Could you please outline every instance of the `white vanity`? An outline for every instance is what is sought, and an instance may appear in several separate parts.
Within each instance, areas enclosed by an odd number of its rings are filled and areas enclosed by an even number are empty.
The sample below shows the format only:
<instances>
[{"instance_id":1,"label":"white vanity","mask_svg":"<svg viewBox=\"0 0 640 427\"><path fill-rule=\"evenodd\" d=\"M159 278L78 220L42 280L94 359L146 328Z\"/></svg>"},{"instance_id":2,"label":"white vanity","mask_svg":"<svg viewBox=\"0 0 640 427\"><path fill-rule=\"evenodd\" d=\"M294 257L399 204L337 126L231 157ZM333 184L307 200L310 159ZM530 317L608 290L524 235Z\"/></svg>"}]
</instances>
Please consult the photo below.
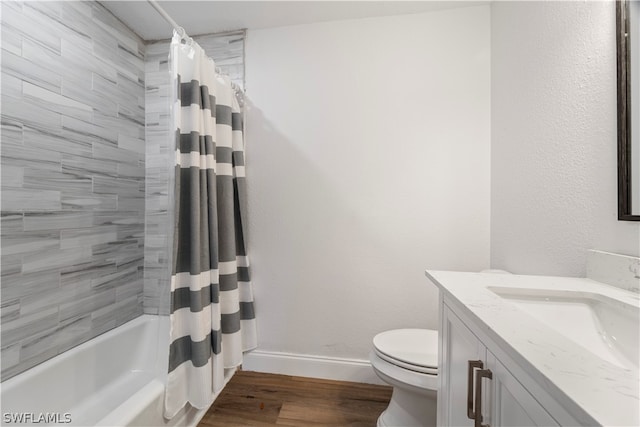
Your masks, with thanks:
<instances>
[{"instance_id":1,"label":"white vanity","mask_svg":"<svg viewBox=\"0 0 640 427\"><path fill-rule=\"evenodd\" d=\"M639 299L638 294L588 279L453 272L428 270L425 275L440 288L440 323L438 426L567 426L572 425L595 426L640 426L639 327Z\"/></svg>"}]
</instances>

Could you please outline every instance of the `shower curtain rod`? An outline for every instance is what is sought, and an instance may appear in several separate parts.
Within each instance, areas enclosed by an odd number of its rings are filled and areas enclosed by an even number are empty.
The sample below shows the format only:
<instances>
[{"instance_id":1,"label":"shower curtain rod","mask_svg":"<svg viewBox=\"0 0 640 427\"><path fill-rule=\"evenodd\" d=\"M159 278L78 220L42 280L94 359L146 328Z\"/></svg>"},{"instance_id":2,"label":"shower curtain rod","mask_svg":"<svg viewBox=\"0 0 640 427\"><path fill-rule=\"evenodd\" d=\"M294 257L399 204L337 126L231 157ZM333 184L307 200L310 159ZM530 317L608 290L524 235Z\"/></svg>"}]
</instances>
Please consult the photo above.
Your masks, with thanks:
<instances>
[{"instance_id":1,"label":"shower curtain rod","mask_svg":"<svg viewBox=\"0 0 640 427\"><path fill-rule=\"evenodd\" d=\"M147 0L148 3L175 29L182 39L188 39L191 43L192 39L186 33L183 27L179 26L164 9L160 6L156 0ZM231 86L237 94L244 94L244 89L239 86L235 83L231 81ZM216 66L215 69L218 74L223 74L222 70Z\"/></svg>"},{"instance_id":2,"label":"shower curtain rod","mask_svg":"<svg viewBox=\"0 0 640 427\"><path fill-rule=\"evenodd\" d=\"M164 9L160 6L156 0L147 0L150 5L175 29L182 38L186 38L188 37L184 28L178 25Z\"/></svg>"}]
</instances>

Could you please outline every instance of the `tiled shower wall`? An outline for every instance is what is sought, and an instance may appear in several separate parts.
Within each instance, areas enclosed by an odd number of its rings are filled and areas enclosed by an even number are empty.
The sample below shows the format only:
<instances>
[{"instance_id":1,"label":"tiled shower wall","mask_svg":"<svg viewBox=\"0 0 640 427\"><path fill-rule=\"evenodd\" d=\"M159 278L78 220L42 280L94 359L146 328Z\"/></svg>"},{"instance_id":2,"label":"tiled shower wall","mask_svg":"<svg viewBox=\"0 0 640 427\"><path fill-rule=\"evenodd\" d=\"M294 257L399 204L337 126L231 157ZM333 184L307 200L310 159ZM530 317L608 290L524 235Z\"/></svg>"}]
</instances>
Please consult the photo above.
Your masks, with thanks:
<instances>
[{"instance_id":1,"label":"tiled shower wall","mask_svg":"<svg viewBox=\"0 0 640 427\"><path fill-rule=\"evenodd\" d=\"M2 289L2 379L8 378L141 314L143 289L145 158L144 127L144 42L98 3L69 1L65 2L2 2L2 137L0 150L2 169L2 256L1 261Z\"/></svg>"},{"instance_id":2,"label":"tiled shower wall","mask_svg":"<svg viewBox=\"0 0 640 427\"><path fill-rule=\"evenodd\" d=\"M173 136L170 132L169 118L170 120L169 89L170 77L168 64L169 40L165 40L147 44L145 60L146 84L146 195L146 212L144 284L144 312L152 314L167 314L169 310L170 276L170 247L172 218L170 214L173 204L171 196L174 155ZM197 36L193 39L200 44L224 74L229 75L232 81L242 89L244 85L244 53L245 31L225 34Z\"/></svg>"}]
</instances>

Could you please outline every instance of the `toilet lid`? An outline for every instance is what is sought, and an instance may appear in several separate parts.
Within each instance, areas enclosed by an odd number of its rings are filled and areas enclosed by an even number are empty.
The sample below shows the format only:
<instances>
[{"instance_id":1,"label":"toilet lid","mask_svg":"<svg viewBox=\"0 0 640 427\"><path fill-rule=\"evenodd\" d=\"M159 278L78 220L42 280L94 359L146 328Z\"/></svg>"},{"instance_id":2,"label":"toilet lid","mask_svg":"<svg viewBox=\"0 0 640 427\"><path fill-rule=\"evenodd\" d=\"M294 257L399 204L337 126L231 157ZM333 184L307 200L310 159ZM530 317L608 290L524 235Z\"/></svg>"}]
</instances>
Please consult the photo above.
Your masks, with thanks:
<instances>
[{"instance_id":1,"label":"toilet lid","mask_svg":"<svg viewBox=\"0 0 640 427\"><path fill-rule=\"evenodd\" d=\"M374 337L373 341L374 349L379 356L389 362L405 368L427 373L437 373L438 355L438 332L434 330L420 329L399 329L380 333Z\"/></svg>"}]
</instances>

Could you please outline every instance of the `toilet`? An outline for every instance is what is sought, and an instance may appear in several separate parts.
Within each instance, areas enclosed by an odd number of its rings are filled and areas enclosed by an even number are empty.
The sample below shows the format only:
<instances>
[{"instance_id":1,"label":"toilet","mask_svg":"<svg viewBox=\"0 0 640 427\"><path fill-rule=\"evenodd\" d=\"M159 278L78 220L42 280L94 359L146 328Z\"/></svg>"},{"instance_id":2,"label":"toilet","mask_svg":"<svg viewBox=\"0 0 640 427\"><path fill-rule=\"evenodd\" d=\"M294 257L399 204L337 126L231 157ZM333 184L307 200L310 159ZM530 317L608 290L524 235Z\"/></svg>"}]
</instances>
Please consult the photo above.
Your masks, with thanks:
<instances>
[{"instance_id":1,"label":"toilet","mask_svg":"<svg viewBox=\"0 0 640 427\"><path fill-rule=\"evenodd\" d=\"M431 427L436 425L436 407L438 382L437 378L438 346L438 332L434 330L420 329L398 329L380 333L373 338L373 349L370 354L370 361L375 372L382 380L393 387L392 397L387 409L378 417L377 427L407 427L412 426Z\"/></svg>"}]
</instances>

